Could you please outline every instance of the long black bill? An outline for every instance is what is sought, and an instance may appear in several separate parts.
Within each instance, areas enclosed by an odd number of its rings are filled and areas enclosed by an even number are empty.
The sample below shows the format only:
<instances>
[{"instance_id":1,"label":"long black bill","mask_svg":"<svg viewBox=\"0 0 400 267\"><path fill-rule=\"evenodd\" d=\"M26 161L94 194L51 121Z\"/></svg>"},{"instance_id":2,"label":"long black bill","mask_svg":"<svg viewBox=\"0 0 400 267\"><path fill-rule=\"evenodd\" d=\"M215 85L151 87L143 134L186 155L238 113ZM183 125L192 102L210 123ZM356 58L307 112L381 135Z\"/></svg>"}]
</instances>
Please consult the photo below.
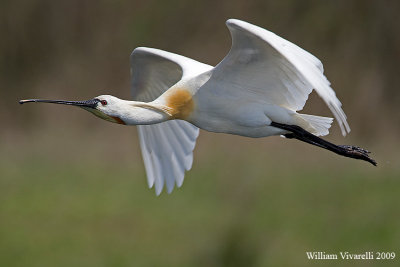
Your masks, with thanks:
<instances>
[{"instance_id":1,"label":"long black bill","mask_svg":"<svg viewBox=\"0 0 400 267\"><path fill-rule=\"evenodd\" d=\"M46 103L60 104L67 105L72 105L84 108L96 108L97 104L101 101L100 100L95 98L96 99L85 100L87 101L75 101L55 100L48 100L36 99L20 100L19 103L22 104L31 102Z\"/></svg>"}]
</instances>

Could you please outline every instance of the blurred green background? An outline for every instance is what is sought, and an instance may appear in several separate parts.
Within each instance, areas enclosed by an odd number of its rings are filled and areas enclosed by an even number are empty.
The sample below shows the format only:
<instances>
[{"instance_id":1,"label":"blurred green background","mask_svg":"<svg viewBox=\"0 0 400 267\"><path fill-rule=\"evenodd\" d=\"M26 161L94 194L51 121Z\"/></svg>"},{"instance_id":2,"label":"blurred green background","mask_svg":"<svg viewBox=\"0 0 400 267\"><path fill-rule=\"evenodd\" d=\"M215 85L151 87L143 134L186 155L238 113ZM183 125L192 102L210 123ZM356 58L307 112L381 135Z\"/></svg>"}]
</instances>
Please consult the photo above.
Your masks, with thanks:
<instances>
[{"instance_id":1,"label":"blurred green background","mask_svg":"<svg viewBox=\"0 0 400 267\"><path fill-rule=\"evenodd\" d=\"M399 1L298 1L294 0L276 1L210 1L157 0L139 1L25 0L15 1L0 1L0 118L3 124L0 131L0 266L305 266L322 264L333 266L399 266L399 260L349 261L308 261L305 251L313 251L362 253L366 251L395 251L400 258L400 155L399 76L400 46ZM372 151L379 167L336 155L302 143L277 137L253 140L241 137L202 132L198 140L193 168L186 176L183 186L170 195L163 193L159 198L147 186L135 128L106 123L79 109L48 105L18 105L17 100L27 98L70 99L88 99L101 94L110 94L129 99L129 55L136 46L155 47L184 55L209 64L217 64L230 49L230 36L224 23L227 18L242 19L268 29L308 50L323 61L326 73L342 103L352 129L351 134L343 139L336 123L327 139L335 143L360 145ZM304 112L330 116L329 111L318 97L312 94Z\"/></svg>"}]
</instances>

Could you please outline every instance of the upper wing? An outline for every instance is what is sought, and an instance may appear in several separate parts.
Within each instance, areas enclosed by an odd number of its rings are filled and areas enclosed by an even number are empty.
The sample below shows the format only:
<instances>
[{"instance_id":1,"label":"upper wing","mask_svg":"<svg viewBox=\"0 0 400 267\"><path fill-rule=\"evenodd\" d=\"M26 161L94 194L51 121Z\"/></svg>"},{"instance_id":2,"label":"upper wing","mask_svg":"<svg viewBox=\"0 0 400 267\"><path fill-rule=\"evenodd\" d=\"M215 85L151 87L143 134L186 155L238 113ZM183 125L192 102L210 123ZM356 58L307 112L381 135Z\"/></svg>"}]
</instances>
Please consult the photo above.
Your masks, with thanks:
<instances>
[{"instance_id":1,"label":"upper wing","mask_svg":"<svg viewBox=\"0 0 400 267\"><path fill-rule=\"evenodd\" d=\"M182 79L185 79L199 74L209 70L213 67L189 58L162 50L151 48L139 47L133 51L130 58L131 62L131 93L134 100L146 102L153 101L172 86Z\"/></svg>"},{"instance_id":2,"label":"upper wing","mask_svg":"<svg viewBox=\"0 0 400 267\"><path fill-rule=\"evenodd\" d=\"M199 131L198 128L187 122L179 120L174 120L152 125L143 125L137 126L139 134L140 144L148 180L149 188L155 184L156 195L160 194L165 183L168 193L173 190L175 182L178 187L182 185L185 171L191 168L193 160L193 151ZM183 78L194 76L208 70L212 67L185 57L157 49L147 48L136 48L131 55L131 72L132 78L131 87L131 91L133 99L138 101L149 102L154 100L172 86Z\"/></svg>"},{"instance_id":3,"label":"upper wing","mask_svg":"<svg viewBox=\"0 0 400 267\"><path fill-rule=\"evenodd\" d=\"M251 24L238 20L231 19L226 22L232 37L232 47L228 54L214 69L209 83L215 82L215 90L226 90L226 95L233 94L232 90L240 90L240 95L252 99L262 99L265 103L277 104L292 110L301 110L313 88L326 103L336 118L341 128L343 136L350 131L344 112L341 108L341 104L323 73L322 63L315 57L303 49L271 32ZM225 84L219 87L218 84Z\"/></svg>"}]
</instances>

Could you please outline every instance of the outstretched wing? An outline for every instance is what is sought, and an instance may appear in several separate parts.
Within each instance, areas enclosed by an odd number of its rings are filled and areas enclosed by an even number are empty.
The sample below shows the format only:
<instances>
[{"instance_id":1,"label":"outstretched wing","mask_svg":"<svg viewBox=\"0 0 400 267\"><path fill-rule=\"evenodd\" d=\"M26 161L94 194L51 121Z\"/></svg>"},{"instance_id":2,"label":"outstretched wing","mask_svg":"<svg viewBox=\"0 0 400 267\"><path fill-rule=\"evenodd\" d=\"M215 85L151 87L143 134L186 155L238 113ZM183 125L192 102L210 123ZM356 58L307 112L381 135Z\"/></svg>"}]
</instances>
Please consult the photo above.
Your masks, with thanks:
<instances>
[{"instance_id":1,"label":"outstretched wing","mask_svg":"<svg viewBox=\"0 0 400 267\"><path fill-rule=\"evenodd\" d=\"M147 175L148 184L150 188L155 185L156 194L160 195L165 183L168 194L173 190L175 183L179 188L183 182L185 171L191 168L193 160L193 151L199 131L199 129L186 121L178 120L174 120L152 125L143 125L137 126L138 130L142 155ZM188 58L161 50L141 47L134 50L131 55L131 72L132 78L131 87L131 91L133 99L138 101L149 102L154 100L176 83L182 79L196 75L208 70L212 67Z\"/></svg>"},{"instance_id":2,"label":"outstretched wing","mask_svg":"<svg viewBox=\"0 0 400 267\"><path fill-rule=\"evenodd\" d=\"M225 90L227 95L232 94L234 89L240 91L240 96L252 99L262 100L267 103L280 105L294 111L301 110L304 106L309 94L314 89L325 102L333 113L339 124L343 135L350 131L346 118L339 101L329 82L323 74L323 65L316 57L292 43L266 30L251 24L239 20L231 19L226 22L232 37L232 46L228 55L214 68L211 78L208 82L214 90Z\"/></svg>"}]
</instances>

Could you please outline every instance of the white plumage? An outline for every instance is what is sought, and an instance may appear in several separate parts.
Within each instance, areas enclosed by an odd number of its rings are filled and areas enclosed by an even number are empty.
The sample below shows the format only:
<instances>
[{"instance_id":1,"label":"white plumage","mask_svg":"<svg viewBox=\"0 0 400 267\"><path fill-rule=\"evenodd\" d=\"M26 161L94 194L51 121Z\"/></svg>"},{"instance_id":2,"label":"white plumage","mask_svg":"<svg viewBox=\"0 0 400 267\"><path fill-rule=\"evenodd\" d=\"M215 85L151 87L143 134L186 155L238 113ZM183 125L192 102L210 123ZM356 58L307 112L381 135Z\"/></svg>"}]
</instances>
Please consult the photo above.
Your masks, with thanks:
<instances>
[{"instance_id":1,"label":"white plumage","mask_svg":"<svg viewBox=\"0 0 400 267\"><path fill-rule=\"evenodd\" d=\"M122 100L108 95L103 95L87 101L34 100L23 100L19 103L32 102L41 102L76 105L81 107L108 121L129 125L137 125L143 158L148 180L149 187L155 186L156 195L160 194L165 184L168 194L172 191L176 184L179 188L183 182L185 171L191 168L193 160L193 152L200 128L208 131L227 133L251 137L262 137L277 135L293 138L327 149L344 156L365 160L375 165L375 161L368 157L368 151L357 147L335 145L317 137L328 134L333 119L323 117L298 113L304 106L313 88L328 106L337 120L344 136L350 131L341 104L323 73L322 62L308 52L271 32L240 20L231 19L226 22L232 38L232 46L227 56L215 67L210 66L182 56L152 48L136 48L131 55L131 70L132 78L131 89L133 101Z\"/></svg>"},{"instance_id":2,"label":"white plumage","mask_svg":"<svg viewBox=\"0 0 400 267\"><path fill-rule=\"evenodd\" d=\"M292 112L301 110L313 88L327 104L337 119L344 135L350 130L340 103L324 75L321 61L306 51L269 31L239 20L231 19L226 22L232 37L232 47L230 52L215 68L182 56L151 48L136 48L131 55L132 73L132 95L135 100L149 102L155 100L163 93L173 86L188 89L193 96L197 106L188 120L206 130L259 137L277 134L276 129L268 129L268 114L261 114L260 120L255 120L254 112L256 104L261 109L267 106L276 109L280 107L280 112L274 117L283 115L294 121L283 120L283 122L298 123ZM179 188L182 184L185 170L190 170L193 159L193 151L198 133L198 129L189 123L179 120L173 120L154 125L138 126L141 148L150 188L154 185L158 195L165 183L168 192L172 191L175 182ZM332 119L313 116L299 116L297 120L305 119L304 126L319 135L327 135ZM237 118L243 117L242 125L232 124L232 114ZM230 113L221 119L221 112L214 113L223 107L223 113ZM239 116L232 109L241 110ZM157 102L165 103L161 97ZM249 105L247 112L242 111ZM265 130L257 129L264 126Z\"/></svg>"},{"instance_id":3,"label":"white plumage","mask_svg":"<svg viewBox=\"0 0 400 267\"><path fill-rule=\"evenodd\" d=\"M146 170L149 188L155 185L156 195L160 194L165 183L168 193L172 192L175 184L179 187L182 185L186 169L190 170L193 160L193 150L199 133L199 129L190 123L180 120L172 120L152 125L137 125L138 130L143 159ZM131 55L131 73L132 77L131 90L133 99L141 101L150 102L156 99L162 94L175 84L182 79L188 79L209 70L213 67L182 56L156 49L148 48L136 48Z\"/></svg>"}]
</instances>

